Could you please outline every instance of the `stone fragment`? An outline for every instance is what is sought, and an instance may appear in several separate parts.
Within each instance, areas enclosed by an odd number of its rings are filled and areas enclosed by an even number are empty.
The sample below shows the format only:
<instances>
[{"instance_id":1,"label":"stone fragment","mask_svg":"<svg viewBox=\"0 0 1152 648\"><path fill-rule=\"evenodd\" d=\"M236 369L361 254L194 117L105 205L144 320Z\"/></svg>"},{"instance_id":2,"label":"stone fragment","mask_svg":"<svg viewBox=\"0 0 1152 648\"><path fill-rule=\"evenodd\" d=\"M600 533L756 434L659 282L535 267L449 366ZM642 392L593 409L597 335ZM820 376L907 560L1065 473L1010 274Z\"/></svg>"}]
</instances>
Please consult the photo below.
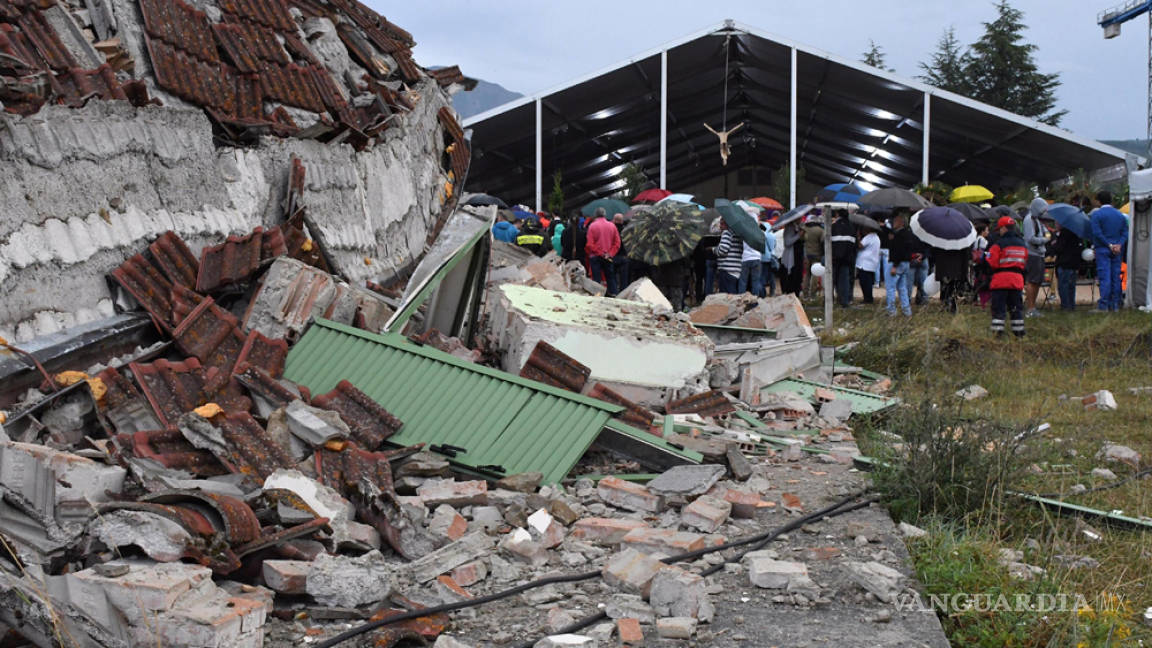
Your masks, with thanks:
<instances>
[{"instance_id":1,"label":"stone fragment","mask_svg":"<svg viewBox=\"0 0 1152 648\"><path fill-rule=\"evenodd\" d=\"M975 400L986 397L989 393L988 390L977 384L972 384L956 392L956 396L967 401Z\"/></svg>"},{"instance_id":2,"label":"stone fragment","mask_svg":"<svg viewBox=\"0 0 1152 648\"><path fill-rule=\"evenodd\" d=\"M427 582L439 575L488 554L494 544L494 540L483 532L476 531L467 534L460 539L412 562L408 566L417 582Z\"/></svg>"},{"instance_id":3,"label":"stone fragment","mask_svg":"<svg viewBox=\"0 0 1152 648\"><path fill-rule=\"evenodd\" d=\"M405 477L450 477L452 468L446 458L429 451L422 451L405 458L393 469L394 477L398 479Z\"/></svg>"},{"instance_id":4,"label":"stone fragment","mask_svg":"<svg viewBox=\"0 0 1152 648\"><path fill-rule=\"evenodd\" d=\"M729 444L726 453L726 458L729 469L733 476L738 481L744 481L750 478L753 473L752 465L744 454L741 452L736 444Z\"/></svg>"},{"instance_id":5,"label":"stone fragment","mask_svg":"<svg viewBox=\"0 0 1152 648\"><path fill-rule=\"evenodd\" d=\"M629 548L609 558L602 569L603 578L607 584L625 591L647 597L650 585L656 574L668 566L651 556L635 549Z\"/></svg>"},{"instance_id":6,"label":"stone fragment","mask_svg":"<svg viewBox=\"0 0 1152 648\"><path fill-rule=\"evenodd\" d=\"M570 612L559 607L553 607L548 610L546 627L549 633L558 633L575 623L576 619Z\"/></svg>"},{"instance_id":7,"label":"stone fragment","mask_svg":"<svg viewBox=\"0 0 1152 648\"><path fill-rule=\"evenodd\" d=\"M1115 473L1109 469L1105 468L1096 468L1091 471L1091 477L1102 480L1113 481L1117 479L1117 477Z\"/></svg>"},{"instance_id":8,"label":"stone fragment","mask_svg":"<svg viewBox=\"0 0 1152 648\"><path fill-rule=\"evenodd\" d=\"M310 406L301 400L292 400L285 409L286 420L289 431L296 437L311 447L321 446L329 441L350 438L350 431L347 425L336 412L324 410Z\"/></svg>"},{"instance_id":9,"label":"stone fragment","mask_svg":"<svg viewBox=\"0 0 1152 648\"><path fill-rule=\"evenodd\" d=\"M905 522L901 522L898 526L898 530L903 537L910 538L918 538L927 536L928 532L920 528Z\"/></svg>"},{"instance_id":10,"label":"stone fragment","mask_svg":"<svg viewBox=\"0 0 1152 648\"><path fill-rule=\"evenodd\" d=\"M562 499L554 499L549 502L548 507L548 511L559 521L566 526L570 526L580 517L567 502Z\"/></svg>"},{"instance_id":11,"label":"stone fragment","mask_svg":"<svg viewBox=\"0 0 1152 648\"><path fill-rule=\"evenodd\" d=\"M468 528L467 520L452 507L443 503L436 508L428 522L428 531L435 537L448 541L456 541L465 534Z\"/></svg>"},{"instance_id":12,"label":"stone fragment","mask_svg":"<svg viewBox=\"0 0 1152 648\"><path fill-rule=\"evenodd\" d=\"M650 584L649 601L655 612L661 616L689 617L697 619L702 622L709 622L713 618L715 610L710 598L704 577L673 566L669 566L656 573Z\"/></svg>"},{"instance_id":13,"label":"stone fragment","mask_svg":"<svg viewBox=\"0 0 1152 648\"><path fill-rule=\"evenodd\" d=\"M307 561L293 560L265 560L262 565L262 572L264 583L267 587L279 593L297 595L306 593L306 583L311 564Z\"/></svg>"},{"instance_id":14,"label":"stone fragment","mask_svg":"<svg viewBox=\"0 0 1152 648\"><path fill-rule=\"evenodd\" d=\"M393 588L392 570L379 551L372 551L358 557L338 556L323 554L311 563L306 579L306 592L322 604L337 607L356 607L384 600L391 595Z\"/></svg>"},{"instance_id":15,"label":"stone fragment","mask_svg":"<svg viewBox=\"0 0 1152 648\"><path fill-rule=\"evenodd\" d=\"M499 509L493 506L476 506L472 508L472 523L469 529L476 530L482 530L489 533L493 533L499 530L505 523L502 515Z\"/></svg>"},{"instance_id":16,"label":"stone fragment","mask_svg":"<svg viewBox=\"0 0 1152 648\"><path fill-rule=\"evenodd\" d=\"M655 622L655 611L639 594L615 593L607 600L604 610L608 618L617 619L630 617L638 619L641 624L651 624Z\"/></svg>"},{"instance_id":17,"label":"stone fragment","mask_svg":"<svg viewBox=\"0 0 1152 648\"><path fill-rule=\"evenodd\" d=\"M1139 467L1141 457L1140 453L1126 446L1110 443L1106 443L1096 455L1096 459L1103 459L1107 461L1125 463L1135 468Z\"/></svg>"},{"instance_id":18,"label":"stone fragment","mask_svg":"<svg viewBox=\"0 0 1152 648\"><path fill-rule=\"evenodd\" d=\"M441 504L446 504L456 507L487 504L488 487L487 482L479 480L462 482L451 480L427 481L417 489L417 494L427 506L437 506Z\"/></svg>"},{"instance_id":19,"label":"stone fragment","mask_svg":"<svg viewBox=\"0 0 1152 648\"><path fill-rule=\"evenodd\" d=\"M646 553L660 553L670 556L701 549L710 544L705 536L697 533L677 531L673 529L638 528L631 531L622 538L622 545L633 548Z\"/></svg>"},{"instance_id":20,"label":"stone fragment","mask_svg":"<svg viewBox=\"0 0 1152 648\"><path fill-rule=\"evenodd\" d=\"M619 543L628 532L640 528L647 528L646 524L640 520L607 518L583 518L575 523L571 531L571 537L594 543L606 545L614 545Z\"/></svg>"},{"instance_id":21,"label":"stone fragment","mask_svg":"<svg viewBox=\"0 0 1152 648\"><path fill-rule=\"evenodd\" d=\"M534 539L540 543L546 550L558 546L564 539L566 531L563 525L544 509L539 509L527 518L528 529Z\"/></svg>"},{"instance_id":22,"label":"stone fragment","mask_svg":"<svg viewBox=\"0 0 1152 648\"><path fill-rule=\"evenodd\" d=\"M638 646L643 644L644 636L638 619L629 617L617 619L616 625L618 637L622 645L627 646Z\"/></svg>"},{"instance_id":23,"label":"stone fragment","mask_svg":"<svg viewBox=\"0 0 1152 648\"><path fill-rule=\"evenodd\" d=\"M661 638L672 639L690 639L696 631L697 621L695 618L687 617L671 617L657 619L656 624L657 633Z\"/></svg>"},{"instance_id":24,"label":"stone fragment","mask_svg":"<svg viewBox=\"0 0 1152 648\"><path fill-rule=\"evenodd\" d=\"M728 501L703 495L699 497L682 509L681 518L682 523L700 530L706 533L713 533L726 522L731 512L732 506Z\"/></svg>"},{"instance_id":25,"label":"stone fragment","mask_svg":"<svg viewBox=\"0 0 1152 648\"><path fill-rule=\"evenodd\" d=\"M431 648L473 648L471 644L467 644L449 635L441 634Z\"/></svg>"},{"instance_id":26,"label":"stone fragment","mask_svg":"<svg viewBox=\"0 0 1152 648\"><path fill-rule=\"evenodd\" d=\"M850 579L869 592L882 602L889 603L896 599L901 591L900 583L904 575L892 568L875 561L868 562L846 562L844 566Z\"/></svg>"},{"instance_id":27,"label":"stone fragment","mask_svg":"<svg viewBox=\"0 0 1152 648\"><path fill-rule=\"evenodd\" d=\"M535 492L543 479L542 473L538 472L530 472L511 475L498 480L495 485L499 488L518 492L529 493Z\"/></svg>"},{"instance_id":28,"label":"stone fragment","mask_svg":"<svg viewBox=\"0 0 1152 648\"><path fill-rule=\"evenodd\" d=\"M451 571L451 577L459 584L464 587L469 587L480 581L484 580L488 574L488 565L482 560L475 560L459 566Z\"/></svg>"},{"instance_id":29,"label":"stone fragment","mask_svg":"<svg viewBox=\"0 0 1152 648\"><path fill-rule=\"evenodd\" d=\"M535 566L542 566L548 562L548 552L541 542L534 539L531 533L522 528L517 528L504 536L499 543L499 548L517 560Z\"/></svg>"},{"instance_id":30,"label":"stone fragment","mask_svg":"<svg viewBox=\"0 0 1152 648\"><path fill-rule=\"evenodd\" d=\"M568 634L548 636L544 638L534 644L534 648L596 648L596 641L591 637L583 635Z\"/></svg>"},{"instance_id":31,"label":"stone fragment","mask_svg":"<svg viewBox=\"0 0 1152 648\"><path fill-rule=\"evenodd\" d=\"M705 493L724 475L725 467L714 464L703 464L701 465L683 465L673 467L658 476L647 484L647 490L657 495L669 496L690 497Z\"/></svg>"},{"instance_id":32,"label":"stone fragment","mask_svg":"<svg viewBox=\"0 0 1152 648\"><path fill-rule=\"evenodd\" d=\"M597 487L597 492L603 501L616 507L639 512L657 513L664 509L663 497L651 492L643 486L610 476L601 479Z\"/></svg>"}]
</instances>

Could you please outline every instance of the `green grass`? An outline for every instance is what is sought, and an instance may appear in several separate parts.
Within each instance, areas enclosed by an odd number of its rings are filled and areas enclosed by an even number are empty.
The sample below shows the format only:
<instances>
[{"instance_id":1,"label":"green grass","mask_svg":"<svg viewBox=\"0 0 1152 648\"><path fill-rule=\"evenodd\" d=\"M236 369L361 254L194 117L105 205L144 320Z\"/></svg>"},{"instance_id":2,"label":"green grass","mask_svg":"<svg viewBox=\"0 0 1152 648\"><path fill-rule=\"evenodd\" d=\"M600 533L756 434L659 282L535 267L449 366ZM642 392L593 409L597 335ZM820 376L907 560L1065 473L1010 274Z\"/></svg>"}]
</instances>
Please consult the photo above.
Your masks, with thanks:
<instances>
[{"instance_id":1,"label":"green grass","mask_svg":"<svg viewBox=\"0 0 1152 648\"><path fill-rule=\"evenodd\" d=\"M896 394L910 405L901 413L859 425L858 435L864 453L883 456L890 441L878 434L881 429L917 439L915 463L896 479L877 475L877 484L889 494L892 513L933 530L931 537L910 546L920 579L929 593L966 592L970 588L1042 588L1082 596L1094 606L1091 612L1046 615L1042 622L1028 614L997 612L942 617L955 646L1093 646L1152 645L1152 630L1140 624L1140 616L1152 603L1152 532L1114 528L1088 521L1104 538L1092 542L1081 532L1084 520L1054 517L1032 504L1003 494L1007 489L1052 494L1081 505L1152 518L1152 478L1136 479L1112 489L1081 495L1069 494L1072 485L1100 486L1089 474L1094 467L1109 467L1123 480L1136 470L1094 458L1105 441L1124 444L1143 454L1143 468L1152 463L1152 393L1135 395L1128 388L1152 385L1152 316L1137 312L1102 315L1087 312L1053 313L1027 321L1028 333L1024 340L992 338L987 312L969 308L954 316L932 306L917 310L913 318L889 318L878 310L837 311L835 327L824 335L825 344L858 343L845 360L894 377ZM1042 549L1029 553L1026 562L1050 569L1042 583L1012 582L995 560L997 548L1021 548L1036 542ZM1030 429L1047 422L1051 429L1023 440L1018 449L1005 442L981 459L980 447L1012 430ZM1089 411L1071 398L1108 388L1119 403L1117 412ZM927 447L942 429L961 428L969 447ZM1097 569L1065 569L1052 560L1057 555L1090 556L1101 563ZM975 383L991 392L985 399L960 404L953 392Z\"/></svg>"}]
</instances>

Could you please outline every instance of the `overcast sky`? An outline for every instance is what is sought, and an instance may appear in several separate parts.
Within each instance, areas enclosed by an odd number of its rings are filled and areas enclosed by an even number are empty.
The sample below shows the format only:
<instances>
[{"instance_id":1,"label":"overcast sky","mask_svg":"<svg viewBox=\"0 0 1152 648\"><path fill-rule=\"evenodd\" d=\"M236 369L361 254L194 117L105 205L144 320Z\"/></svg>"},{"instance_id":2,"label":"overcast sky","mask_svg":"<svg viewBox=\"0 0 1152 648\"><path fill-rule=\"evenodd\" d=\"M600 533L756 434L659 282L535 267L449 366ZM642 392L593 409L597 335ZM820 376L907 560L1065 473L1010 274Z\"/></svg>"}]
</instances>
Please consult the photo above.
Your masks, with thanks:
<instances>
[{"instance_id":1,"label":"overcast sky","mask_svg":"<svg viewBox=\"0 0 1152 648\"><path fill-rule=\"evenodd\" d=\"M365 0L370 6L415 35L417 62L425 66L459 64L465 73L525 94L550 88L729 18L846 57L859 60L871 39L881 46L896 73L910 77L919 73L918 63L930 56L943 30L951 24L963 44L974 42L983 31L982 22L994 18L993 0L960 0L916 2L905 0L783 0L642 2L631 0L424 0L399 3ZM1012 0L1013 5L1024 12L1028 39L1039 47L1035 55L1042 72L1061 72L1058 106L1069 111L1061 126L1096 139L1127 139L1145 136L1148 27L1146 16L1126 24L1118 38L1105 41L1096 21L1097 14L1120 0Z\"/></svg>"}]
</instances>

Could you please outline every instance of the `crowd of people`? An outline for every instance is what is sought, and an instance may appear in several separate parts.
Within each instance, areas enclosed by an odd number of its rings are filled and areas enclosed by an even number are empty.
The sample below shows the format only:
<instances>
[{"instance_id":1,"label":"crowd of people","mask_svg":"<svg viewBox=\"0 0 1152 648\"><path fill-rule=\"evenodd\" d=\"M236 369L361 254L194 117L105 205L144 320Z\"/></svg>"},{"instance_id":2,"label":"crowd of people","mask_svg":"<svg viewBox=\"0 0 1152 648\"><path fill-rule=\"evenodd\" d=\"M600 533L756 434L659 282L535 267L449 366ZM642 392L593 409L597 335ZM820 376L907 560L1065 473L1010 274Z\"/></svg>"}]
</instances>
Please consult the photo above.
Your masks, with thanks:
<instances>
[{"instance_id":1,"label":"crowd of people","mask_svg":"<svg viewBox=\"0 0 1152 648\"><path fill-rule=\"evenodd\" d=\"M764 246L753 246L734 233L718 215L711 223L711 235L704 238L689 259L652 267L629 257L620 236L627 225L624 214L608 215L600 208L589 218L576 213L567 217L543 214L513 224L501 212L493 229L494 238L525 247L540 257L553 250L564 259L580 261L592 279L603 284L610 297L639 277L649 276L678 310L697 303L714 292L768 296L788 292L810 301L827 285L840 307L853 308L858 285L863 306L873 305L876 286L884 287L884 307L888 314L911 316L913 305L924 305L938 290L944 307L955 313L961 301L991 307L993 332L1003 334L1007 328L1020 337L1024 334L1024 318L1038 316L1037 302L1042 286L1051 280L1063 310L1075 310L1077 285L1082 274L1095 274L1099 285L1098 311L1117 311L1124 301L1121 272L1129 228L1125 215L1114 207L1112 194L1104 191L1078 205L1090 218L1089 241L1061 225L1048 214L1049 202L1039 197L1023 208L985 206L988 219L973 221L978 234L970 248L957 250L934 247L914 234L910 226L912 209L898 208L867 218L851 218L848 209L833 207L830 230L826 233L822 210L814 209L806 217L777 226L780 211L762 210L758 215ZM825 235L831 238L831 259L825 258Z\"/></svg>"}]
</instances>

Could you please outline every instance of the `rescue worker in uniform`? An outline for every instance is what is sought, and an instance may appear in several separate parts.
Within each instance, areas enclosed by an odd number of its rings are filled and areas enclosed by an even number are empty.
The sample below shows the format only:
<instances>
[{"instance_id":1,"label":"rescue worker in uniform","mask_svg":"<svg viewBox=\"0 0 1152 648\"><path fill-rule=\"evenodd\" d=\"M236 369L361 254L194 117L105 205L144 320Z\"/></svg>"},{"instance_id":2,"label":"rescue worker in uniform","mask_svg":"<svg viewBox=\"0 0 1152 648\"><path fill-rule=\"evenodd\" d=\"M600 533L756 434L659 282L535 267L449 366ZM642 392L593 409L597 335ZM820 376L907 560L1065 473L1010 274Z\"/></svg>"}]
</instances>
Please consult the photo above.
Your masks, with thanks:
<instances>
[{"instance_id":1,"label":"rescue worker in uniform","mask_svg":"<svg viewBox=\"0 0 1152 648\"><path fill-rule=\"evenodd\" d=\"M848 211L843 209L834 210L834 218L831 228L832 254L832 269L834 277L835 295L840 306L847 307L851 305L853 296L853 273L855 265L855 256L859 241L856 234L856 228L850 221Z\"/></svg>"},{"instance_id":2,"label":"rescue worker in uniform","mask_svg":"<svg viewBox=\"0 0 1152 648\"><path fill-rule=\"evenodd\" d=\"M1005 216L998 219L997 226L1000 235L996 242L989 248L987 260L992 272L990 285L992 318L991 329L999 338L1004 335L1006 311L1011 313L1011 330L1016 337L1023 337L1025 333L1022 293L1028 256L1028 250L1024 240L1016 229L1015 221L1011 217Z\"/></svg>"},{"instance_id":3,"label":"rescue worker in uniform","mask_svg":"<svg viewBox=\"0 0 1152 648\"><path fill-rule=\"evenodd\" d=\"M528 219L524 224L522 233L516 238L516 245L524 248L530 251L538 257L544 257L551 245L544 244L546 240L541 230L538 222L532 219Z\"/></svg>"}]
</instances>

